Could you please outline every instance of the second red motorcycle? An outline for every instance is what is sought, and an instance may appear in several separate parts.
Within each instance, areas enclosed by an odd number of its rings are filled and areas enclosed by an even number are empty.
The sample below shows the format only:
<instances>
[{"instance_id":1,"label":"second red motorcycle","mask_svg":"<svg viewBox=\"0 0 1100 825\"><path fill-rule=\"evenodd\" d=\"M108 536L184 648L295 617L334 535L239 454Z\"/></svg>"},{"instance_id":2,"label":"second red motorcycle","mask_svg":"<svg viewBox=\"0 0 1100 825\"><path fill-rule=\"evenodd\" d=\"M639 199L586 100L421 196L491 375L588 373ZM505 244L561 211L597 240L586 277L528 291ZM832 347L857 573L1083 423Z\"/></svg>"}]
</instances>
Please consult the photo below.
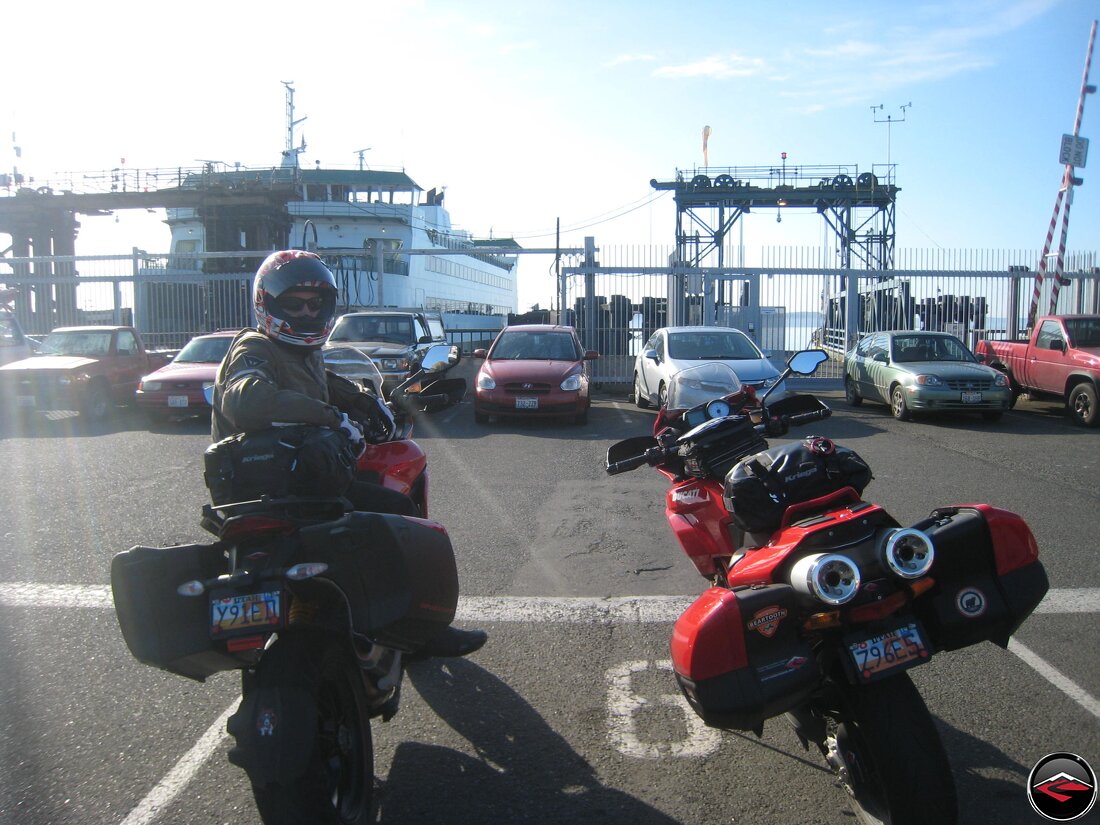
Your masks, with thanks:
<instances>
[{"instance_id":1,"label":"second red motorcycle","mask_svg":"<svg viewBox=\"0 0 1100 825\"><path fill-rule=\"evenodd\" d=\"M957 822L957 798L950 765L931 715L908 673L938 654L987 641L1003 646L1046 594L1048 582L1032 532L1020 516L988 504L961 504L938 508L918 523L903 527L882 507L862 498L872 472L856 453L819 436L769 449L765 436L785 436L790 428L827 418L831 411L811 395L790 394L771 404L744 388L728 366L714 362L676 375L651 435L621 441L607 450L607 473L616 474L649 464L669 479L665 516L682 548L711 586L677 619L670 644L675 677L690 706L711 727L762 733L765 720L784 715L805 748L815 745L848 793L861 824L946 825ZM782 376L811 375L828 356L823 350L809 350L792 355Z\"/></svg>"}]
</instances>

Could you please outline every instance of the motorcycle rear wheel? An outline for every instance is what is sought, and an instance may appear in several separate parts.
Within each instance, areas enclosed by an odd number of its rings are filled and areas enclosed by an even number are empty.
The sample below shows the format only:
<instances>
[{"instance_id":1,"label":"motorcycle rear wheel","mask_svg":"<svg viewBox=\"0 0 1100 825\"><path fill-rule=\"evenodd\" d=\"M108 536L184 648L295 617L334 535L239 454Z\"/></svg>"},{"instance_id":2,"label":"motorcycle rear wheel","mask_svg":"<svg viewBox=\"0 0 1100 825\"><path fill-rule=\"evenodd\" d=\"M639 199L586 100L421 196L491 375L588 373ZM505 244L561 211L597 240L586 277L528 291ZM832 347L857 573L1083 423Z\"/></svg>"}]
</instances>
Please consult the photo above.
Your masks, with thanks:
<instances>
[{"instance_id":1,"label":"motorcycle rear wheel","mask_svg":"<svg viewBox=\"0 0 1100 825\"><path fill-rule=\"evenodd\" d=\"M823 751L851 799L857 819L862 825L955 825L957 821L957 794L949 762L933 720L919 692L906 673L885 680L846 690L846 706L830 726Z\"/></svg>"},{"instance_id":2,"label":"motorcycle rear wheel","mask_svg":"<svg viewBox=\"0 0 1100 825\"><path fill-rule=\"evenodd\" d=\"M366 693L358 666L350 652L330 636L302 632L285 636L277 643L290 646L280 658L287 666L265 668L263 659L256 670L255 687L279 690L299 690L304 687L310 692L317 716L317 731L305 775L290 782L251 783L257 808L265 825L361 825L373 822L372 811L374 778L373 747Z\"/></svg>"}]
</instances>

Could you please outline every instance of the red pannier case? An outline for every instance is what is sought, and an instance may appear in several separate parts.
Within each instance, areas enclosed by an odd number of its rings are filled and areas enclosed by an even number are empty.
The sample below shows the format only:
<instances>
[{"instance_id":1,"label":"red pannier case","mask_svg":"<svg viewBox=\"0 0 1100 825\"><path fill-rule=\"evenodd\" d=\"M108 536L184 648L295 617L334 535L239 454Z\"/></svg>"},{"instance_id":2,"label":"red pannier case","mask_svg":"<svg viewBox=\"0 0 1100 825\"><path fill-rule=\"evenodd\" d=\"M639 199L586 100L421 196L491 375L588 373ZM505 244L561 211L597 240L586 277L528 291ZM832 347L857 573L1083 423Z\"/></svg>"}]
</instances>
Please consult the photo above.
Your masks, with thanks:
<instances>
[{"instance_id":1,"label":"red pannier case","mask_svg":"<svg viewBox=\"0 0 1100 825\"><path fill-rule=\"evenodd\" d=\"M783 583L734 589L711 587L676 622L671 647L675 676L690 705L708 726L741 730L759 730L766 719L787 711L806 700L820 681L820 671L812 649L798 637L796 625L796 594L792 587Z\"/></svg>"}]
</instances>

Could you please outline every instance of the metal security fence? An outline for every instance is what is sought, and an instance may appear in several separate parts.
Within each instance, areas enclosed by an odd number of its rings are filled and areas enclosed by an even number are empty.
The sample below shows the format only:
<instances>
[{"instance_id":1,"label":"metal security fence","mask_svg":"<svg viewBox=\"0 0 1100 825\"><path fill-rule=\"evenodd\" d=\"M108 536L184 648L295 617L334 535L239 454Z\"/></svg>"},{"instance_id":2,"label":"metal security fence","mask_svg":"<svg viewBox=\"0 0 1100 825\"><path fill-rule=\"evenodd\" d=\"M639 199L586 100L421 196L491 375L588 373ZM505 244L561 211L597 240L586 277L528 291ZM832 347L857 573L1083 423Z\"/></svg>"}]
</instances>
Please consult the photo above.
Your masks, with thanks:
<instances>
[{"instance_id":1,"label":"metal security fence","mask_svg":"<svg viewBox=\"0 0 1100 825\"><path fill-rule=\"evenodd\" d=\"M654 330L664 326L734 326L746 332L779 364L793 352L813 345L825 348L833 357L817 371L818 378L840 378L843 355L865 333L895 329L933 329L951 332L972 347L979 338L1013 338L1025 331L1037 281L1032 267L1038 253L1023 251L905 251L898 253L895 270L854 270L837 268L826 250L787 248L757 250L754 266L692 267L669 265L673 250L597 248L592 243L582 264L564 268L560 287L564 321L577 326L587 346L602 352L593 370L598 381L631 383L635 360ZM1047 277L1040 286L1036 312L1100 312L1100 255L1088 253L1068 257L1062 282Z\"/></svg>"},{"instance_id":2,"label":"metal security fence","mask_svg":"<svg viewBox=\"0 0 1100 825\"><path fill-rule=\"evenodd\" d=\"M787 247L729 251L723 258L737 266L687 267L677 264L673 246L599 247L591 237L582 253L569 249L556 288L554 319L577 327L588 347L602 353L592 368L597 382L630 384L635 360L655 328L677 325L730 325L746 331L778 363L798 349L821 345L834 356L817 375L839 378L843 353L865 333L890 329L939 329L953 332L971 346L980 338L1013 338L1023 334L1033 304L1038 312L1100 312L1100 255L1094 252L1067 255L1062 279L1036 279L1038 251L899 250L892 270L851 270L837 267L838 254L827 249ZM16 291L15 311L25 332L41 335L60 325L131 323L138 327L152 347L178 348L195 334L252 325L251 286L253 272L268 251L155 255L134 249L129 255L16 258L0 258L0 284ZM342 285L342 307L363 305L347 284L378 266L375 255L350 253L326 259ZM451 325L451 341L467 352L490 343L506 318L487 315Z\"/></svg>"}]
</instances>

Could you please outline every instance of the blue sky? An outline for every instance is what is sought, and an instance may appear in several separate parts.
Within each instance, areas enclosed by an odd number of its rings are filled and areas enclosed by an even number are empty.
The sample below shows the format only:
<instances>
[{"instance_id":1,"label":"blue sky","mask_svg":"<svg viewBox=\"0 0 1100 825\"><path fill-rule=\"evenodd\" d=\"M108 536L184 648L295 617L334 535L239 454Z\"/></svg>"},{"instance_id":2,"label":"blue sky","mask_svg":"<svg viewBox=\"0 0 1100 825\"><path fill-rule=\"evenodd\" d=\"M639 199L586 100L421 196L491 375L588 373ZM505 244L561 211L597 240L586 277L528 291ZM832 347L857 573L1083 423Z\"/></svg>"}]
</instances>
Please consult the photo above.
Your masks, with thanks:
<instances>
[{"instance_id":1,"label":"blue sky","mask_svg":"<svg viewBox=\"0 0 1100 825\"><path fill-rule=\"evenodd\" d=\"M786 151L788 166L897 163L897 245L899 249L1041 249L1061 177L1058 153L1062 134L1072 132L1090 27L1100 7L1084 0L871 3L629 2L499 2L213 3L199 0L182 5L118 2L104 4L22 3L6 12L8 65L0 107L0 136L15 133L22 157L3 146L9 164L41 180L60 172L134 168L187 166L206 158L257 166L275 165L285 140L284 81L293 81L307 149L302 164L357 168L359 148L373 167L404 167L424 189L445 185L453 221L480 236L516 236L527 246L549 246L558 217L572 246L593 234L601 245L666 246L673 242L674 206L648 183L703 164L701 130L708 124L710 166L770 166ZM157 214L84 219L77 252L94 255L140 247L164 252L168 235ZM1100 250L1100 146L1094 145L1070 214L1069 250ZM819 217L752 215L745 217L745 246L819 245L824 235ZM520 308L546 296L545 266L521 268ZM1086 99L1081 136L1096 138L1100 97ZM1097 55L1089 81L1100 83Z\"/></svg>"}]
</instances>

